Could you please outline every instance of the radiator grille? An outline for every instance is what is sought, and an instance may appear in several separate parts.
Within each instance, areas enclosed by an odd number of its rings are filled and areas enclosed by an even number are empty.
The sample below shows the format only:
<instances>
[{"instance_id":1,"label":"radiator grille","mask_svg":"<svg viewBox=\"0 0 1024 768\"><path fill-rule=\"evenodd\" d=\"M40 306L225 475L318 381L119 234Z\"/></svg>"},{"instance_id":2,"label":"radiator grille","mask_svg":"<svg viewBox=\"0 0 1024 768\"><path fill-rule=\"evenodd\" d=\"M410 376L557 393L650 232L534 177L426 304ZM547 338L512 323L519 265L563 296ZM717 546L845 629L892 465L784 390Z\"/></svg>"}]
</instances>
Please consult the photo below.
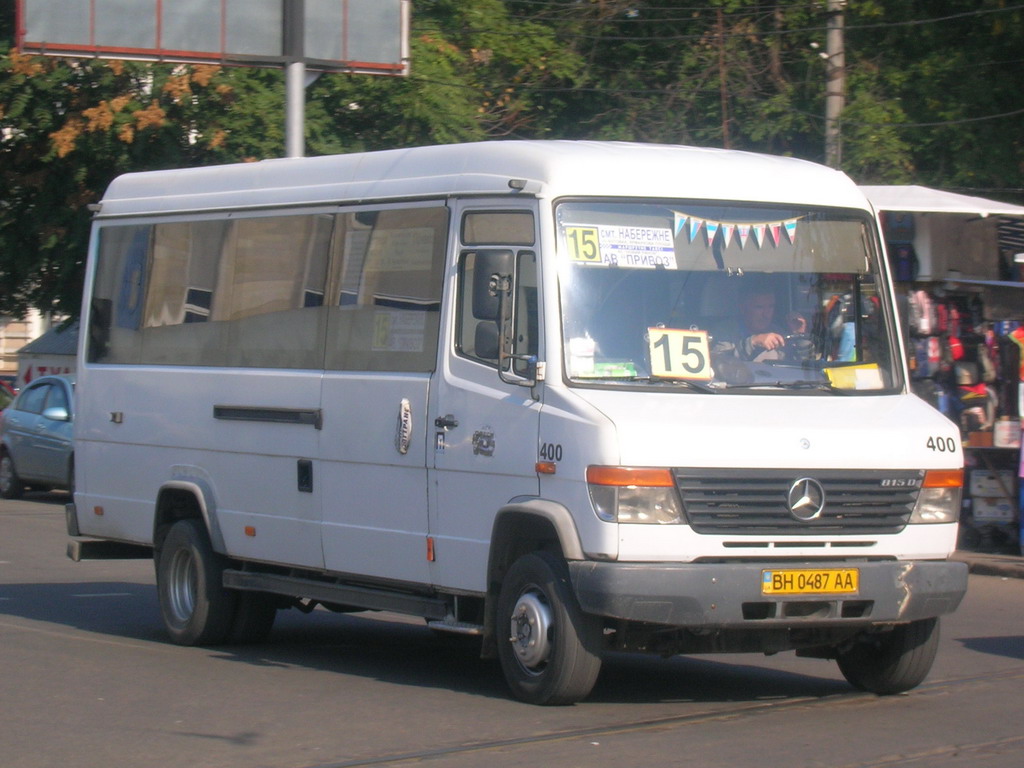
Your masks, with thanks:
<instances>
[{"instance_id":1,"label":"radiator grille","mask_svg":"<svg viewBox=\"0 0 1024 768\"><path fill-rule=\"evenodd\" d=\"M734 470L676 469L675 476L688 521L694 530L703 534L859 535L897 533L907 524L917 498L923 475L921 471L814 470L803 472L791 470ZM795 480L808 477L817 480L824 490L825 502L821 514L814 520L799 520L791 514L788 505L789 492Z\"/></svg>"}]
</instances>

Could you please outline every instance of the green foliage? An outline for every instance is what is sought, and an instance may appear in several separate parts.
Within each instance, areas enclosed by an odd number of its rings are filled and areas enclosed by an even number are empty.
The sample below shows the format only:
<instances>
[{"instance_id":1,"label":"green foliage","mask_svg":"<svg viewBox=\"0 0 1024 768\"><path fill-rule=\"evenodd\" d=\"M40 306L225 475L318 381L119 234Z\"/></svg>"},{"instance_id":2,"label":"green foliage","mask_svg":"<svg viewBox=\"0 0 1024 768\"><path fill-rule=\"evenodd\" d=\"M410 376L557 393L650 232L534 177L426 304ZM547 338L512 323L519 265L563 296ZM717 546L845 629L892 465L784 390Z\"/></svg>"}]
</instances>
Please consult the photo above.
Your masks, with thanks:
<instances>
[{"instance_id":1,"label":"green foliage","mask_svg":"<svg viewBox=\"0 0 1024 768\"><path fill-rule=\"evenodd\" d=\"M503 138L582 138L687 143L787 154L823 160L826 0L415 0L412 20L410 77L323 74L307 89L306 148L312 154ZM89 223L88 204L99 200L113 176L127 171L256 160L284 153L284 76L281 71L29 58L12 53L0 57L0 177L6 190L0 205L0 313L19 315L30 307L76 315ZM860 183L919 183L1006 198L1024 197L1024 11L1002 0L856 0L845 8L846 104L842 117L842 168ZM14 12L7 3L0 12L0 50L10 49Z\"/></svg>"}]
</instances>

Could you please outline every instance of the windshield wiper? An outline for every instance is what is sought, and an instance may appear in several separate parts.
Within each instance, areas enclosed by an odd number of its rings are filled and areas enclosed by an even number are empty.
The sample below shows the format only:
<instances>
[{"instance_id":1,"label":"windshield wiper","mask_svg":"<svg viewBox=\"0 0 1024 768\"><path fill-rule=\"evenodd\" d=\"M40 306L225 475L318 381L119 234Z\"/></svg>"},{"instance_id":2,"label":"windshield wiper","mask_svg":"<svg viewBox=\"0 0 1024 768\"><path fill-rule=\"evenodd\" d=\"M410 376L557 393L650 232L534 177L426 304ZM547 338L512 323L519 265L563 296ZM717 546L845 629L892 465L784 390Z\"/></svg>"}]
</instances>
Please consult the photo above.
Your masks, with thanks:
<instances>
[{"instance_id":1,"label":"windshield wiper","mask_svg":"<svg viewBox=\"0 0 1024 768\"><path fill-rule=\"evenodd\" d=\"M751 389L768 388L788 390L815 390L848 396L849 390L837 387L827 381L818 381L802 380L792 381L774 380L772 381L759 381L743 385L734 385L728 388L733 389Z\"/></svg>"},{"instance_id":2,"label":"windshield wiper","mask_svg":"<svg viewBox=\"0 0 1024 768\"><path fill-rule=\"evenodd\" d=\"M680 386L702 392L711 393L718 393L725 389L727 385L722 384L716 385L705 381L682 378L666 377L636 376L624 380L635 382L641 382L649 384L662 384Z\"/></svg>"}]
</instances>

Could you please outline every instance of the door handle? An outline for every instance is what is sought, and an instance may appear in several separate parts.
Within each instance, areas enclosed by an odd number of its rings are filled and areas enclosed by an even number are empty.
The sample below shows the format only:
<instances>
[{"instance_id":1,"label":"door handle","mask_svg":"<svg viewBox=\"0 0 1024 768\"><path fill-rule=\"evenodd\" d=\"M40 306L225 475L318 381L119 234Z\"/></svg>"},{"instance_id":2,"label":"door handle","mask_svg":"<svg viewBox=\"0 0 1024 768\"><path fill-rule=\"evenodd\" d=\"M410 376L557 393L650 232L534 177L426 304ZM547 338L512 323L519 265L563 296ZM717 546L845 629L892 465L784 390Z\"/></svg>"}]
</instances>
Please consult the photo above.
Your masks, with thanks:
<instances>
[{"instance_id":1,"label":"door handle","mask_svg":"<svg viewBox=\"0 0 1024 768\"><path fill-rule=\"evenodd\" d=\"M435 427L443 429L452 429L458 427L458 421L452 414L448 414L442 417L438 417L434 420Z\"/></svg>"}]
</instances>

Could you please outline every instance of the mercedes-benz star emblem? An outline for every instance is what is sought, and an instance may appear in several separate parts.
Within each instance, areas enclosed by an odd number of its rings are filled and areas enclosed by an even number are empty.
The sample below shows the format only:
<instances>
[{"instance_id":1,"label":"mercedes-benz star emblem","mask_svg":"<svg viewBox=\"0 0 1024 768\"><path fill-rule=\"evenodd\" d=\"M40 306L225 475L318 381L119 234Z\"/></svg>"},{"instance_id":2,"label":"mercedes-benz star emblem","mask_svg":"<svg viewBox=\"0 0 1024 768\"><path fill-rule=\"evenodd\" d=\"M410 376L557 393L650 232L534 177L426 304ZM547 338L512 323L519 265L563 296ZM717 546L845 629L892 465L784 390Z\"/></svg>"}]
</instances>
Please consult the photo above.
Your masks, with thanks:
<instances>
[{"instance_id":1,"label":"mercedes-benz star emblem","mask_svg":"<svg viewBox=\"0 0 1024 768\"><path fill-rule=\"evenodd\" d=\"M806 477L795 480L788 491L788 508L792 516L799 521L810 521L819 517L824 509L825 499L825 493L821 484L815 479Z\"/></svg>"}]
</instances>

